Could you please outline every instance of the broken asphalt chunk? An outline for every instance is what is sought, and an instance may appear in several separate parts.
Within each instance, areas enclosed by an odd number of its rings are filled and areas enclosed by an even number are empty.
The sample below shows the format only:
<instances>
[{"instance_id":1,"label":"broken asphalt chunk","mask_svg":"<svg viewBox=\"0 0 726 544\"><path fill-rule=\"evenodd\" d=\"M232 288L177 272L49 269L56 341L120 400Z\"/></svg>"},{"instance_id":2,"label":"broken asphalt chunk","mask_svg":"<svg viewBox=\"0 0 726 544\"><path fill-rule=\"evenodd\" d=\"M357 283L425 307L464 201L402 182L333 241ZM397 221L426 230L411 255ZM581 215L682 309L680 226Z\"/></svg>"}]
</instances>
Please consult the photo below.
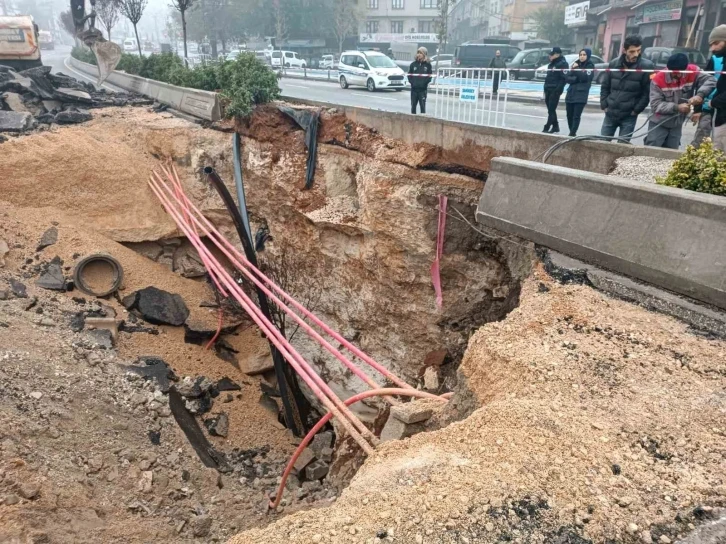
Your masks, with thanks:
<instances>
[{"instance_id":1,"label":"broken asphalt chunk","mask_svg":"<svg viewBox=\"0 0 726 544\"><path fill-rule=\"evenodd\" d=\"M161 358L155 357L141 357L138 362L143 364L140 366L129 366L125 367L126 370L132 372L141 376L148 380L153 379L157 384L160 390L164 393L169 392L172 381L177 381L178 379L174 372Z\"/></svg>"},{"instance_id":2,"label":"broken asphalt chunk","mask_svg":"<svg viewBox=\"0 0 726 544\"><path fill-rule=\"evenodd\" d=\"M211 435L221 437L227 437L229 426L229 420L226 413L223 412L215 416L204 420L204 423Z\"/></svg>"},{"instance_id":3,"label":"broken asphalt chunk","mask_svg":"<svg viewBox=\"0 0 726 544\"><path fill-rule=\"evenodd\" d=\"M183 325L189 315L189 311L180 295L176 294L172 294L154 287L148 287L132 294L124 298L122 302L128 311L136 311L138 315L148 322L154 324L161 325L166 324L168 325L179 326Z\"/></svg>"},{"instance_id":4,"label":"broken asphalt chunk","mask_svg":"<svg viewBox=\"0 0 726 544\"><path fill-rule=\"evenodd\" d=\"M55 90L55 98L65 102L78 102L90 104L93 103L93 99L89 93L81 90L65 87L60 87Z\"/></svg>"},{"instance_id":5,"label":"broken asphalt chunk","mask_svg":"<svg viewBox=\"0 0 726 544\"><path fill-rule=\"evenodd\" d=\"M228 377L224 377L216 383L216 389L221 392L224 391L238 391L242 389L240 385L234 382Z\"/></svg>"},{"instance_id":6,"label":"broken asphalt chunk","mask_svg":"<svg viewBox=\"0 0 726 544\"><path fill-rule=\"evenodd\" d=\"M36 285L42 288L50 290L65 291L66 289L66 282L60 262L50 262L39 278L36 282Z\"/></svg>"},{"instance_id":7,"label":"broken asphalt chunk","mask_svg":"<svg viewBox=\"0 0 726 544\"><path fill-rule=\"evenodd\" d=\"M31 113L25 112L4 111L0 111L0 132L22 133L33 127L35 121Z\"/></svg>"},{"instance_id":8,"label":"broken asphalt chunk","mask_svg":"<svg viewBox=\"0 0 726 544\"><path fill-rule=\"evenodd\" d=\"M26 286L22 283L18 281L11 277L10 282L10 286L12 294L17 298L27 298L27 293Z\"/></svg>"},{"instance_id":9,"label":"broken asphalt chunk","mask_svg":"<svg viewBox=\"0 0 726 544\"><path fill-rule=\"evenodd\" d=\"M82 123L91 120L92 116L88 110L76 108L70 108L57 114L56 114L54 119L57 124L73 124Z\"/></svg>"}]
</instances>

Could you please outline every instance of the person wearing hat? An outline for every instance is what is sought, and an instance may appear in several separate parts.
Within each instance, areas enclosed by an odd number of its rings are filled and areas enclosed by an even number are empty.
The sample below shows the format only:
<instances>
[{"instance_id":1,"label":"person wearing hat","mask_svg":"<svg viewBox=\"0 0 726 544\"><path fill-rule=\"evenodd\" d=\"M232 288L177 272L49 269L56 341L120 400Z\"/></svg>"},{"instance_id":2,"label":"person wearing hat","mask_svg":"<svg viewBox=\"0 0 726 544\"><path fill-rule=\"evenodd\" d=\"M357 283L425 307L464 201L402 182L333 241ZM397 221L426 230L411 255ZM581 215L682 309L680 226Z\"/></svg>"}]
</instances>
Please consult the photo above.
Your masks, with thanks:
<instances>
[{"instance_id":1,"label":"person wearing hat","mask_svg":"<svg viewBox=\"0 0 726 544\"><path fill-rule=\"evenodd\" d=\"M601 83L600 101L601 107L605 114L601 130L601 136L613 137L617 131L620 140L630 141L632 134L635 130L638 115L644 111L648 104L649 100L651 70L655 70L655 65L649 60L642 58L642 38L638 35L630 35L625 38L622 55L610 62Z\"/></svg>"},{"instance_id":2,"label":"person wearing hat","mask_svg":"<svg viewBox=\"0 0 726 544\"><path fill-rule=\"evenodd\" d=\"M709 44L712 55L707 64L705 71L712 72L717 82L720 81L720 72L724 70L724 55L726 52L726 25L721 25L714 28L709 35ZM710 103L717 90L714 90L704 101L703 106L694 108L695 113L692 117L693 124L697 124L697 129L691 145L698 147L705 138L710 136L714 119L714 111Z\"/></svg>"},{"instance_id":3,"label":"person wearing hat","mask_svg":"<svg viewBox=\"0 0 726 544\"><path fill-rule=\"evenodd\" d=\"M409 68L408 77L411 87L411 114L417 114L417 105L419 105L421 114L426 114L426 106L427 90L428 86L431 81L432 70L432 66L428 59L428 53L426 47L419 47L416 54L415 60L411 63Z\"/></svg>"},{"instance_id":4,"label":"person wearing hat","mask_svg":"<svg viewBox=\"0 0 726 544\"><path fill-rule=\"evenodd\" d=\"M547 68L547 73L544 84L544 97L548 112L548 118L543 130L544 133L559 133L559 123L557 117L557 107L566 83L565 72L569 67L566 60L562 55L562 50L558 47L553 47L549 54L550 62Z\"/></svg>"},{"instance_id":5,"label":"person wearing hat","mask_svg":"<svg viewBox=\"0 0 726 544\"><path fill-rule=\"evenodd\" d=\"M691 112L691 106L701 106L704 100L716 88L716 81L713 76L700 70L697 65L689 64L689 58L683 53L672 54L667 63L667 70L658 72L652 80L650 90L651 115L647 134L644 141L645 145L656 147L663 147L677 150L680 146L683 124Z\"/></svg>"}]
</instances>

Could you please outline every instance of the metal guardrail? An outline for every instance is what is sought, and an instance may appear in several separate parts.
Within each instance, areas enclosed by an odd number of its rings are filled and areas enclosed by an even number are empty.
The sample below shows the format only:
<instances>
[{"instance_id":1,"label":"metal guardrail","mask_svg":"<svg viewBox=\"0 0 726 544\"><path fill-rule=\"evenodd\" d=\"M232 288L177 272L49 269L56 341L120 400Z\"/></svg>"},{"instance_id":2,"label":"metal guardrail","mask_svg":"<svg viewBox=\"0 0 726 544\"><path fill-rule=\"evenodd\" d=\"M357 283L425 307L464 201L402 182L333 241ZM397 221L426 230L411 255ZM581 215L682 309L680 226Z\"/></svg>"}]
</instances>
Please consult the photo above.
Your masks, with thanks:
<instances>
[{"instance_id":1,"label":"metal guardrail","mask_svg":"<svg viewBox=\"0 0 726 544\"><path fill-rule=\"evenodd\" d=\"M429 92L433 99L433 116L440 119L479 125L505 127L508 100L509 78L509 69L475 68L471 69L451 68L439 68ZM498 93L494 93L495 79L498 79Z\"/></svg>"}]
</instances>

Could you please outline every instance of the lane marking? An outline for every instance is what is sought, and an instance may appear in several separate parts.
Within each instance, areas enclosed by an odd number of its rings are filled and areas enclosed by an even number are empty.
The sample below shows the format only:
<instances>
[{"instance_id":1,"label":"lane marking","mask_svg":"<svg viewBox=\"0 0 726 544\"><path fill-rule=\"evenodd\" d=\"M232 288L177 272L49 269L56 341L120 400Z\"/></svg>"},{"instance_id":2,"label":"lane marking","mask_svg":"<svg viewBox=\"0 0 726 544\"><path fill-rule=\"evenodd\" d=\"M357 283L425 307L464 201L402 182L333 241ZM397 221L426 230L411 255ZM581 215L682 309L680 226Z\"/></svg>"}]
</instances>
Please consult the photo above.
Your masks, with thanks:
<instances>
[{"instance_id":1,"label":"lane marking","mask_svg":"<svg viewBox=\"0 0 726 544\"><path fill-rule=\"evenodd\" d=\"M371 93L367 94L363 93L353 92L352 95L358 96L362 96L368 98L372 98ZM385 100L394 101L398 101L398 99L396 98L392 98L380 96L376 96L375 98Z\"/></svg>"},{"instance_id":2,"label":"lane marking","mask_svg":"<svg viewBox=\"0 0 726 544\"><path fill-rule=\"evenodd\" d=\"M288 83L283 86L285 87L293 87L305 89L310 89L310 88L306 86L300 85L290 84Z\"/></svg>"}]
</instances>

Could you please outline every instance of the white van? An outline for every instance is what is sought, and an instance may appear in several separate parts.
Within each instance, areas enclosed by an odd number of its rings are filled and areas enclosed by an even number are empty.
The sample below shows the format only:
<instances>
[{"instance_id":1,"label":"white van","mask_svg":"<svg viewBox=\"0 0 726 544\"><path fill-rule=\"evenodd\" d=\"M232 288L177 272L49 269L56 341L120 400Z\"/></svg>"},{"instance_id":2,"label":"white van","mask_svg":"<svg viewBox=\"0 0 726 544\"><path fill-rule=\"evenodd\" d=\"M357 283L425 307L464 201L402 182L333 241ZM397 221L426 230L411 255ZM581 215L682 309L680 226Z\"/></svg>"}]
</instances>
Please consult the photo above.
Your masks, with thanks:
<instances>
[{"instance_id":1,"label":"white van","mask_svg":"<svg viewBox=\"0 0 726 544\"><path fill-rule=\"evenodd\" d=\"M126 52L134 52L134 51L138 52L138 48L136 40L133 38L128 38L124 40L123 45L123 50Z\"/></svg>"},{"instance_id":2,"label":"white van","mask_svg":"<svg viewBox=\"0 0 726 544\"><path fill-rule=\"evenodd\" d=\"M271 63L272 67L279 67L283 66L289 68L304 68L308 65L305 60L299 57L298 53L290 51L286 51L274 50L271 55Z\"/></svg>"},{"instance_id":3,"label":"white van","mask_svg":"<svg viewBox=\"0 0 726 544\"><path fill-rule=\"evenodd\" d=\"M371 51L347 51L342 54L338 67L340 86L345 90L351 85L365 86L371 93L377 89L390 88L400 91L408 86L406 73L387 56L379 52Z\"/></svg>"}]
</instances>

